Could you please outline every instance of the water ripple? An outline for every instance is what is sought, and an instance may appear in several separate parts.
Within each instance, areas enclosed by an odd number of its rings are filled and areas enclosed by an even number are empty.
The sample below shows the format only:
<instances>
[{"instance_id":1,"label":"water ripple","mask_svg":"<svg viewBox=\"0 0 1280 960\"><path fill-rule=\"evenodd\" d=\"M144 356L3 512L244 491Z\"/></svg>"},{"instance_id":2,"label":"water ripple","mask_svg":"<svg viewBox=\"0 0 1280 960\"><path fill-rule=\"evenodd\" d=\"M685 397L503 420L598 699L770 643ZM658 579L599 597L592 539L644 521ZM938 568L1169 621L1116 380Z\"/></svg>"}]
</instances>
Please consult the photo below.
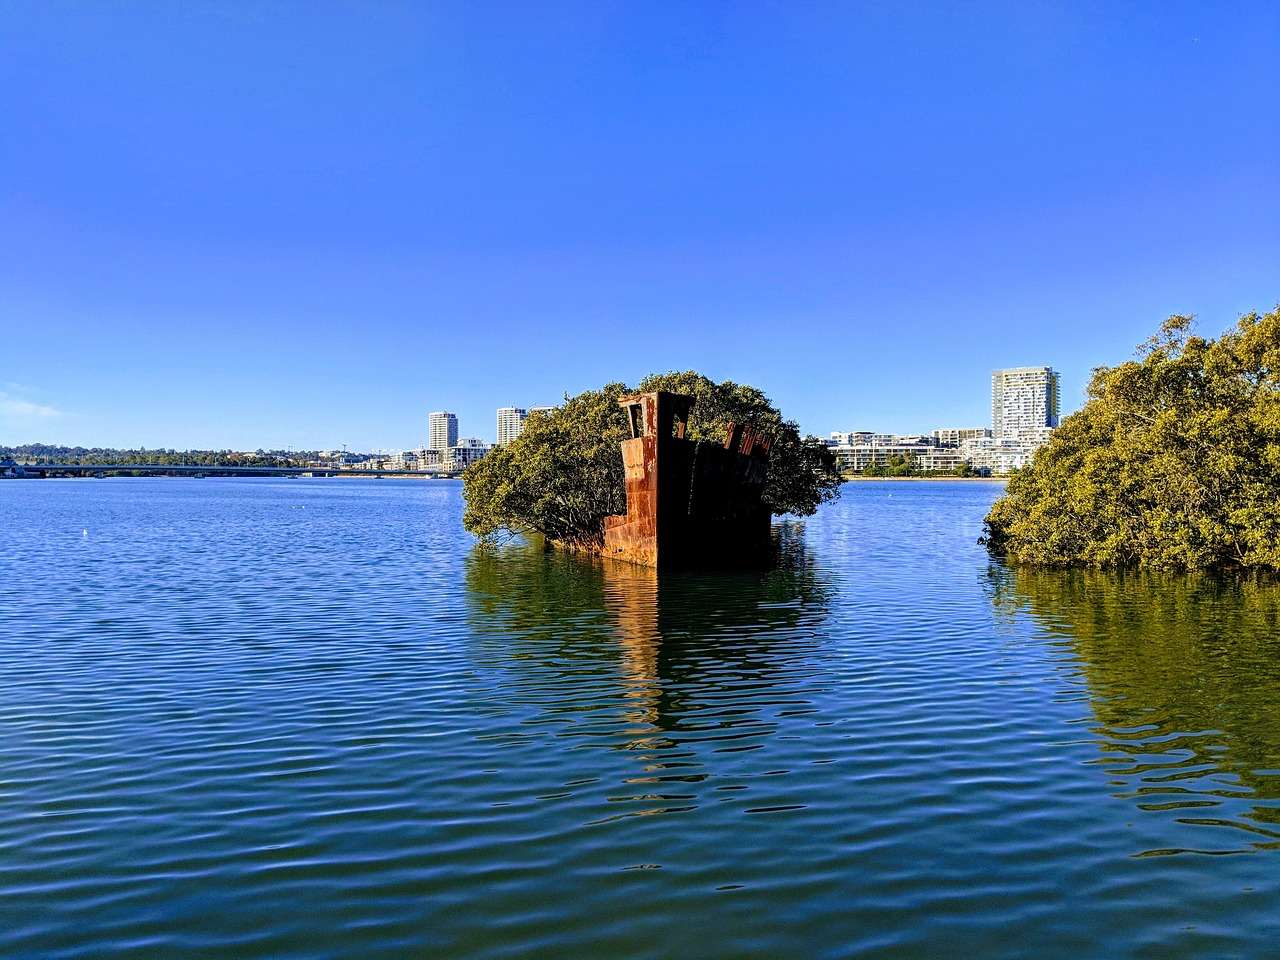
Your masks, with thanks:
<instances>
[{"instance_id":1,"label":"water ripple","mask_svg":"<svg viewBox=\"0 0 1280 960\"><path fill-rule=\"evenodd\" d=\"M459 485L449 482L155 480L0 483L0 523L9 534L0 580L0 955L54 957L826 957L949 956L1053 958L1105 956L1269 957L1280 840L1280 597L1264 586L1015 570L992 564L973 543L997 487L980 484L856 484L818 517L777 526L786 562L775 572L672 576L522 547L480 554L460 531Z\"/></svg>"}]
</instances>

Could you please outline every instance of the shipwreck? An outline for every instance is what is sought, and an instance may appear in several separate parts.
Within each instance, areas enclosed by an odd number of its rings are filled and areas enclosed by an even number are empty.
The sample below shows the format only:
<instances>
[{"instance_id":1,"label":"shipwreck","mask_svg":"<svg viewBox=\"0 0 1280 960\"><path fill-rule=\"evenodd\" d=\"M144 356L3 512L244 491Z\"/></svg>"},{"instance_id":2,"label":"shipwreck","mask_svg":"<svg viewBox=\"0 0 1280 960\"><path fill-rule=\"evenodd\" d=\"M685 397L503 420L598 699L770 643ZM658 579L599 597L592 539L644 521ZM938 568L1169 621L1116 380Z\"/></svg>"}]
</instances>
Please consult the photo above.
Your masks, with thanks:
<instances>
[{"instance_id":1,"label":"shipwreck","mask_svg":"<svg viewBox=\"0 0 1280 960\"><path fill-rule=\"evenodd\" d=\"M695 398L665 391L623 397L618 402L626 411L631 437L621 443L625 472L626 514L604 518L603 556L656 568L735 567L766 565L771 555L770 510L762 501L772 439L743 424L730 424L724 445L687 438L689 417Z\"/></svg>"}]
</instances>

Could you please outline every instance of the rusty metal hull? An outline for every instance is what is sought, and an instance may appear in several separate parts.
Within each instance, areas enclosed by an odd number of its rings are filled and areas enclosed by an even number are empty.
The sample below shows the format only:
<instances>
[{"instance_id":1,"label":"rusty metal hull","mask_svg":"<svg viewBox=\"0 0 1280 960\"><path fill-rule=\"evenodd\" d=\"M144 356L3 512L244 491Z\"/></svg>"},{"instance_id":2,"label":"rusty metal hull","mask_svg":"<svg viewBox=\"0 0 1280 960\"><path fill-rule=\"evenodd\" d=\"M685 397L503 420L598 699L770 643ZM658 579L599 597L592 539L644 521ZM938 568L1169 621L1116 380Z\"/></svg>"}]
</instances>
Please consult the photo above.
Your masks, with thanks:
<instances>
[{"instance_id":1,"label":"rusty metal hull","mask_svg":"<svg viewBox=\"0 0 1280 960\"><path fill-rule=\"evenodd\" d=\"M603 556L651 567L671 568L760 566L768 563L771 554L769 509L760 502L767 473L768 440L741 428L732 429L726 446L685 439L682 433L693 399L659 392L622 400L630 408L634 437L622 443L628 514L605 518Z\"/></svg>"}]
</instances>

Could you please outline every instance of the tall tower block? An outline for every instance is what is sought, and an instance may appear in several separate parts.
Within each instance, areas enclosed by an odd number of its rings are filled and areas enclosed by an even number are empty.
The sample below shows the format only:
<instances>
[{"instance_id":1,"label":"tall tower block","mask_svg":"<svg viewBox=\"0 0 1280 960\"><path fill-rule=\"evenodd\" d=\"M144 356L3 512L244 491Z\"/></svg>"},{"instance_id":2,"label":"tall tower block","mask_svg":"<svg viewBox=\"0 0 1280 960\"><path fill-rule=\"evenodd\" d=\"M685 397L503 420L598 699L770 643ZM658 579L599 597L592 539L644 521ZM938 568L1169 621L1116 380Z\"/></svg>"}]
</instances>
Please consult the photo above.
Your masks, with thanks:
<instances>
[{"instance_id":1,"label":"tall tower block","mask_svg":"<svg viewBox=\"0 0 1280 960\"><path fill-rule=\"evenodd\" d=\"M992 374L992 435L996 438L1022 439L1043 435L1045 428L1057 428L1059 421L1059 374L1050 367L1020 367L994 370Z\"/></svg>"}]
</instances>

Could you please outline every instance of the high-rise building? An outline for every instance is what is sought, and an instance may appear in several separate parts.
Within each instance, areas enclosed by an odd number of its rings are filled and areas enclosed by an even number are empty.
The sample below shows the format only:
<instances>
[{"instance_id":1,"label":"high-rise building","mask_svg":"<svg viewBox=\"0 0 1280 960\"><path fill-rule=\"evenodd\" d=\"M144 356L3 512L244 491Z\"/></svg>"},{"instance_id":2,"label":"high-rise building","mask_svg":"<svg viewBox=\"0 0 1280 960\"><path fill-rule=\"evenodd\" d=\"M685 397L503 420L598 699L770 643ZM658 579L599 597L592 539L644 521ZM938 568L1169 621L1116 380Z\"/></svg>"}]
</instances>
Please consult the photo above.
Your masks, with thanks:
<instances>
[{"instance_id":1,"label":"high-rise building","mask_svg":"<svg viewBox=\"0 0 1280 960\"><path fill-rule=\"evenodd\" d=\"M1050 367L1020 367L992 371L992 436L997 439L1006 438L1043 442L1047 437L1048 430L1059 426L1059 374Z\"/></svg>"},{"instance_id":2,"label":"high-rise building","mask_svg":"<svg viewBox=\"0 0 1280 960\"><path fill-rule=\"evenodd\" d=\"M511 442L521 433L523 422L529 413L526 409L513 407L497 408L497 444L502 445Z\"/></svg>"},{"instance_id":3,"label":"high-rise building","mask_svg":"<svg viewBox=\"0 0 1280 960\"><path fill-rule=\"evenodd\" d=\"M429 413L429 448L437 450L447 450L457 445L458 437L458 421L455 414L443 411Z\"/></svg>"}]
</instances>

